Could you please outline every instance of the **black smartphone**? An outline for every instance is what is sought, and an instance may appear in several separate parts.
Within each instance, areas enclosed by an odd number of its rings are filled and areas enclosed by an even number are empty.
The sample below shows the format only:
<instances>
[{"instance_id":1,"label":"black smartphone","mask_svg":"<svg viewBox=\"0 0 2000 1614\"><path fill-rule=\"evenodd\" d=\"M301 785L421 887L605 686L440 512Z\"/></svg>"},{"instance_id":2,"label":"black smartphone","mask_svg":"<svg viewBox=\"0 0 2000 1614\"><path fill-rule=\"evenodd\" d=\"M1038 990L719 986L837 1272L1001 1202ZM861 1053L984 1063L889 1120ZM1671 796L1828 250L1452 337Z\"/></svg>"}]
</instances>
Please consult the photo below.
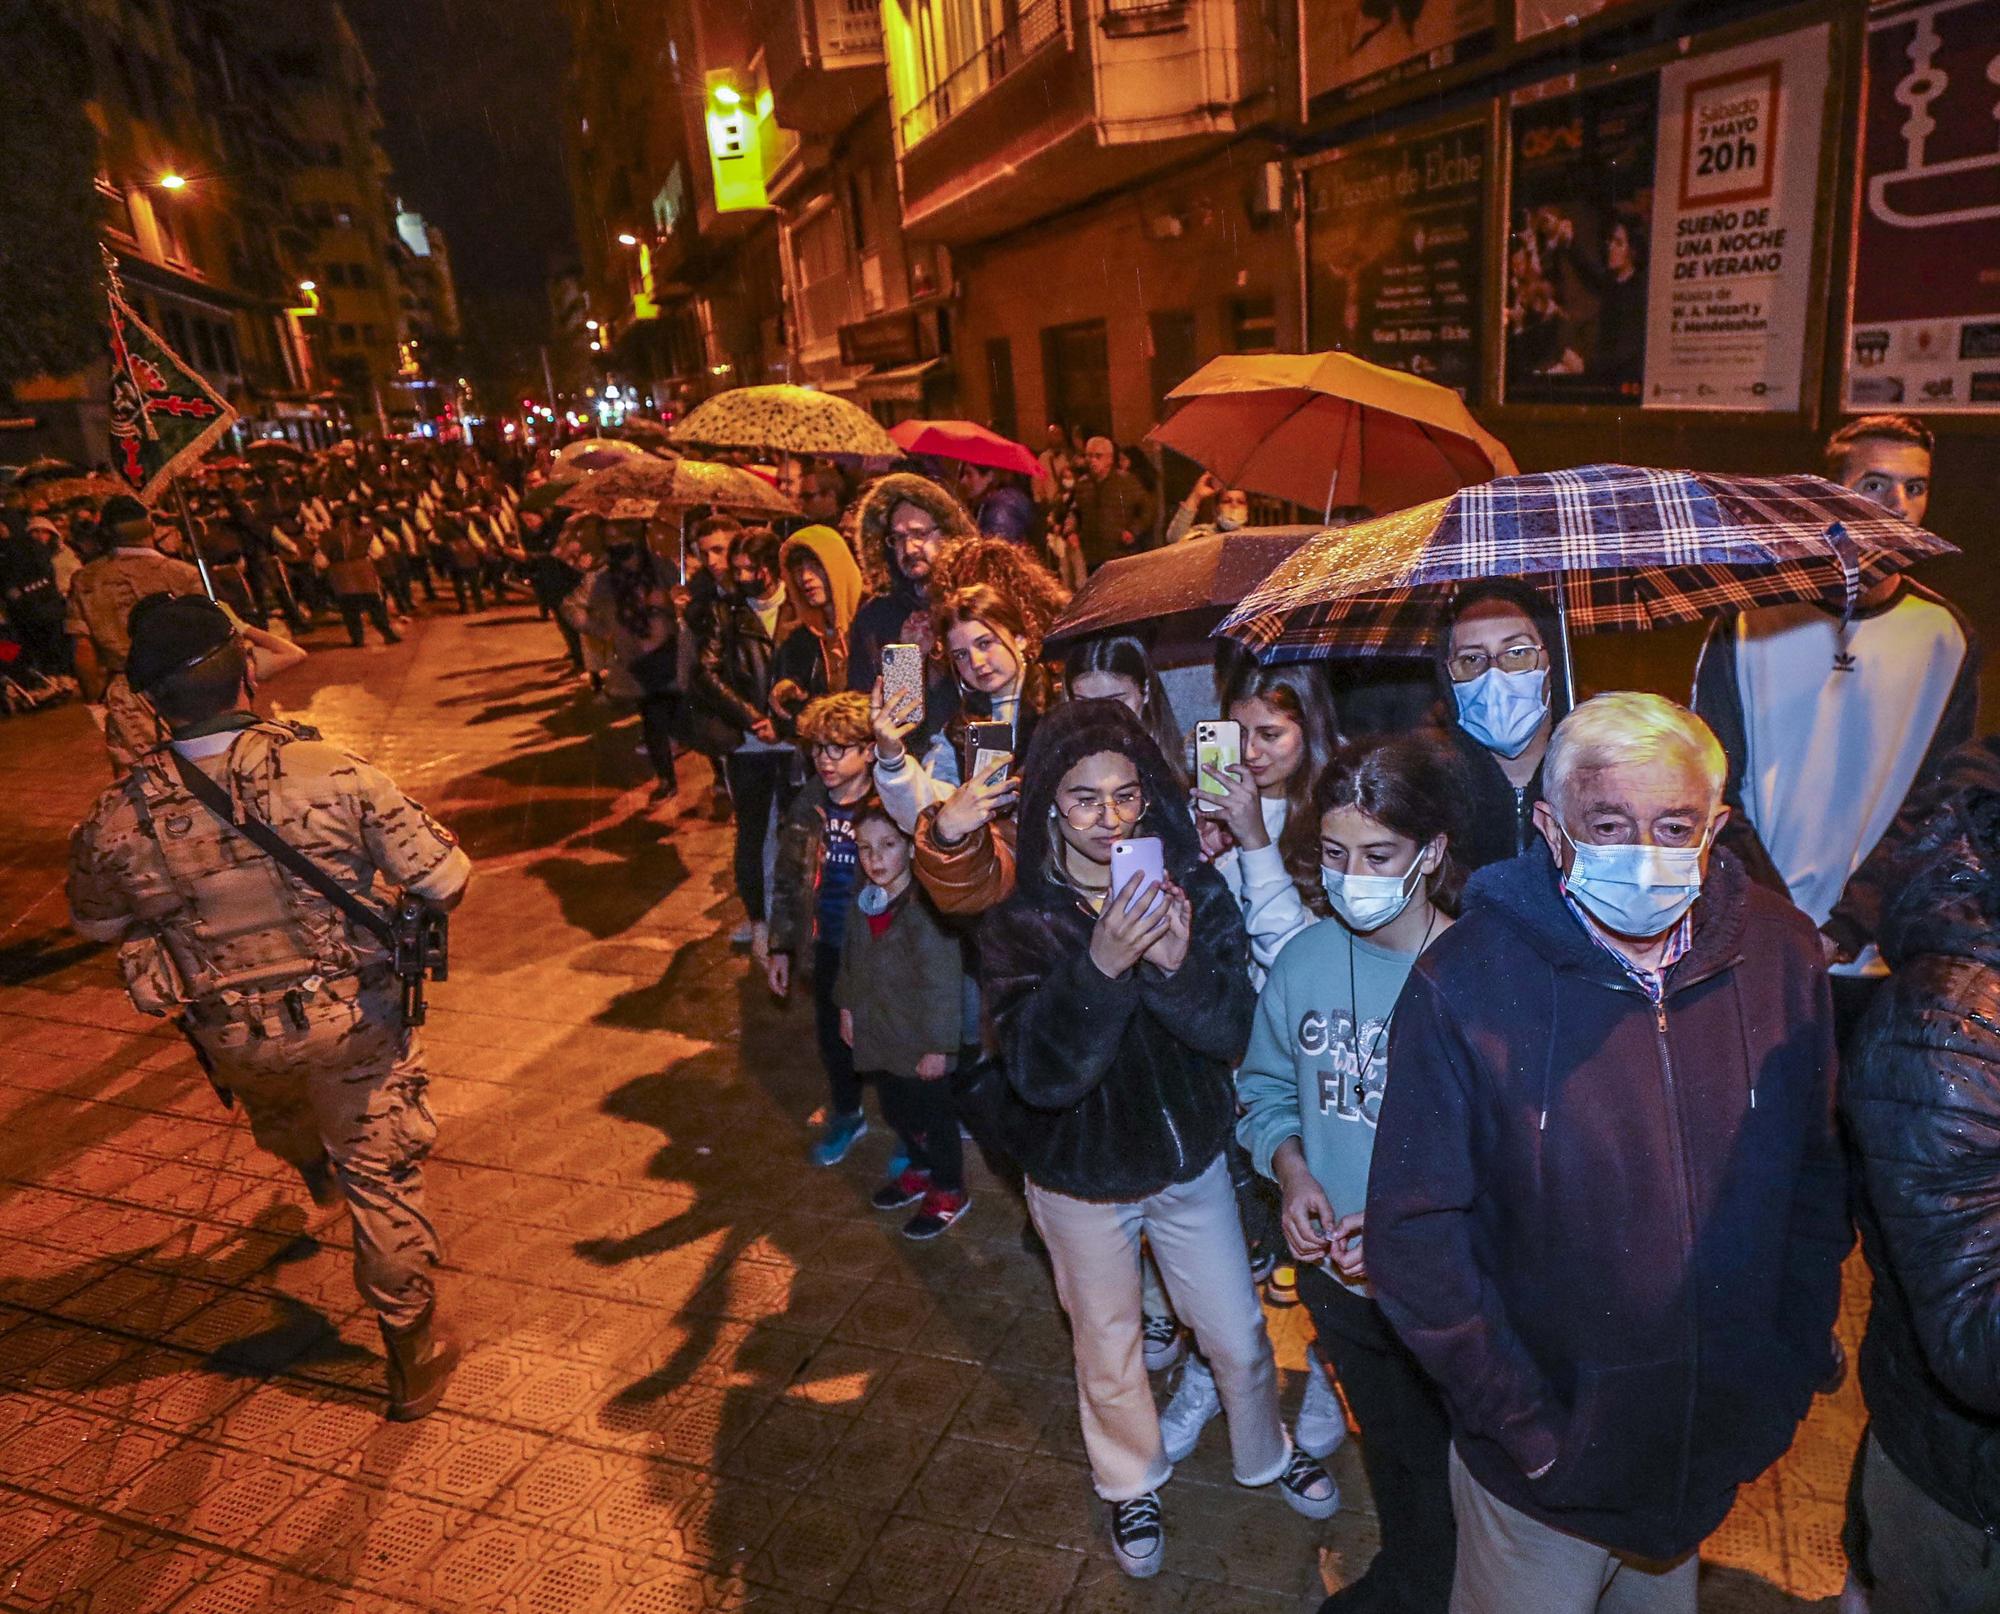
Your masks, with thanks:
<instances>
[{"instance_id":1,"label":"black smartphone","mask_svg":"<svg viewBox=\"0 0 2000 1614\"><path fill-rule=\"evenodd\" d=\"M975 777L998 756L1007 758L1010 767L1014 741L1013 726L1006 722L987 721L968 723L966 731L963 779L968 781ZM996 777L1005 777L1007 769L1003 768Z\"/></svg>"}]
</instances>

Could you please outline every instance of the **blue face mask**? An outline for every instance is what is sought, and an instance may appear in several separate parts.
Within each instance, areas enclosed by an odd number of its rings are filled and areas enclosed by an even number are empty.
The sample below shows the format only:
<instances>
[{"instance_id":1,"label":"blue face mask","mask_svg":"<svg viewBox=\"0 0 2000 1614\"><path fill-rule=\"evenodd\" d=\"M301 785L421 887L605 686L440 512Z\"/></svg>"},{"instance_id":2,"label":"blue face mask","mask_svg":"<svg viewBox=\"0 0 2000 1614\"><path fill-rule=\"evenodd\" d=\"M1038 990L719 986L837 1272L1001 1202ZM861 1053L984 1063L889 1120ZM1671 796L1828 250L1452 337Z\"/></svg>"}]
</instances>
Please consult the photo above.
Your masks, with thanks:
<instances>
[{"instance_id":1,"label":"blue face mask","mask_svg":"<svg viewBox=\"0 0 2000 1614\"><path fill-rule=\"evenodd\" d=\"M1635 844L1601 845L1575 842L1561 826L1557 827L1574 854L1571 866L1562 887L1604 927L1620 935L1635 938L1653 938L1678 923L1701 894L1701 860L1708 838L1693 846L1675 848Z\"/></svg>"},{"instance_id":2,"label":"blue face mask","mask_svg":"<svg viewBox=\"0 0 2000 1614\"><path fill-rule=\"evenodd\" d=\"M1491 666L1475 680L1452 686L1460 725L1482 745L1501 756L1513 759L1527 748L1548 711L1546 667L1511 674Z\"/></svg>"}]
</instances>

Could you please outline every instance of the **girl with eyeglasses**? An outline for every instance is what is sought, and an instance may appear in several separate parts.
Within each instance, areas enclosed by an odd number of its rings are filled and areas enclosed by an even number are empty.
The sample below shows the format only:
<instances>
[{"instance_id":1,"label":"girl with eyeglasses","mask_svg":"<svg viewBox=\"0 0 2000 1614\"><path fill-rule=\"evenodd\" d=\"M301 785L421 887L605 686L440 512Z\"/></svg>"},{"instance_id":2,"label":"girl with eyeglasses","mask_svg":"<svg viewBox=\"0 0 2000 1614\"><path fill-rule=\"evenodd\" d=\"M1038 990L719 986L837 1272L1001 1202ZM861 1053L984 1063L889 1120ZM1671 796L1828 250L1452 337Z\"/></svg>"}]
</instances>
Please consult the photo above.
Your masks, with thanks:
<instances>
[{"instance_id":1,"label":"girl with eyeglasses","mask_svg":"<svg viewBox=\"0 0 2000 1614\"><path fill-rule=\"evenodd\" d=\"M1364 1575L1329 1598L1320 1614L1383 1608L1444 1614L1451 1594L1455 1540L1448 1476L1449 1428L1436 1388L1384 1319L1368 1288L1363 1213L1395 1004L1416 958L1452 921L1463 873L1455 858L1464 782L1451 750L1436 736L1409 736L1343 747L1319 778L1309 809L1293 829L1333 915L1292 938L1275 962L1259 997L1253 1034L1235 1083L1242 1114L1236 1132L1258 1171L1280 1185L1284 1236L1298 1262L1297 1293L1315 1322L1315 1356L1335 1369L1360 1427L1362 1456L1381 1523L1381 1549Z\"/></svg>"},{"instance_id":2,"label":"girl with eyeglasses","mask_svg":"<svg viewBox=\"0 0 2000 1614\"><path fill-rule=\"evenodd\" d=\"M1245 1042L1253 1003L1247 940L1235 902L1215 872L1203 864L1186 798L1152 738L1122 704L1103 700L1064 703L1045 715L1023 766L1016 890L980 927L980 973L997 1060L972 1098L1025 1173L1030 1214L1049 1251L1059 1296L1072 1324L1083 1435L1097 1492L1109 1505L1112 1549L1127 1574L1150 1577L1162 1566L1164 1538L1158 1490L1172 1475L1142 1358L1139 1242L1150 1243L1175 1306L1214 1368L1239 1483L1277 1486L1293 1509L1317 1519L1337 1511L1338 1491L1321 1465L1294 1449L1280 1418L1272 1349L1249 1268L1223 1148L1235 1122L1231 1064ZM1141 834L1161 841L1164 882L1111 890L1114 847Z\"/></svg>"},{"instance_id":3,"label":"girl with eyeglasses","mask_svg":"<svg viewBox=\"0 0 2000 1614\"><path fill-rule=\"evenodd\" d=\"M1552 664L1552 646L1559 646L1560 624L1549 599L1524 583L1504 578L1476 582L1459 591L1437 635L1436 656L1441 723L1461 762L1468 792L1465 832L1458 844L1458 861L1469 871L1518 855L1535 833L1531 811L1542 798L1542 764L1554 726L1569 709Z\"/></svg>"},{"instance_id":4,"label":"girl with eyeglasses","mask_svg":"<svg viewBox=\"0 0 2000 1614\"><path fill-rule=\"evenodd\" d=\"M1248 977L1255 988L1288 942L1313 922L1298 871L1289 867L1282 848L1287 825L1304 818L1314 784L1340 740L1333 698L1320 669L1307 663L1269 667L1235 659L1224 682L1223 711L1240 726L1242 762L1206 777L1199 788L1222 793L1194 797L1202 843L1242 913L1250 945ZM1277 1306L1297 1305L1295 1272L1284 1254L1269 1193L1241 1151L1232 1149L1230 1162L1246 1229L1251 1274ZM1177 1460L1193 1451L1206 1425L1223 1409L1211 1366L1198 1351L1191 1356L1161 1416L1169 1456ZM1346 1436L1345 1422L1323 1370L1308 1359L1308 1393L1293 1435L1300 1448L1317 1457L1329 1456ZM1145 1330L1154 1359L1165 1364L1178 1355L1179 1329L1149 1282Z\"/></svg>"}]
</instances>

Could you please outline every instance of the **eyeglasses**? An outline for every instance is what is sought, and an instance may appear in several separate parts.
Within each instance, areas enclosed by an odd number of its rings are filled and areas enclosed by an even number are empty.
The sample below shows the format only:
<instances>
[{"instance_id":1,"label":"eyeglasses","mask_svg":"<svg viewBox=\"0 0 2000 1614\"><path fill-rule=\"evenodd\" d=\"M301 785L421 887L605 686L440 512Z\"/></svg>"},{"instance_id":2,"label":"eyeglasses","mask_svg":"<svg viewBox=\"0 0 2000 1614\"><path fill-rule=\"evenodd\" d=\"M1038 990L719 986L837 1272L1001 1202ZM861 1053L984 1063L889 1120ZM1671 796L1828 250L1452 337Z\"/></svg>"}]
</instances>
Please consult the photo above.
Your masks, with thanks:
<instances>
[{"instance_id":1,"label":"eyeglasses","mask_svg":"<svg viewBox=\"0 0 2000 1614\"><path fill-rule=\"evenodd\" d=\"M1085 830L1101 822L1116 825L1134 823L1141 817L1145 808L1144 792L1135 785L1120 791L1109 797L1102 797L1085 802L1075 802L1060 809L1062 816L1073 829Z\"/></svg>"},{"instance_id":2,"label":"eyeglasses","mask_svg":"<svg viewBox=\"0 0 2000 1614\"><path fill-rule=\"evenodd\" d=\"M866 742L849 743L835 742L813 742L808 749L815 761L824 760L843 762L860 750Z\"/></svg>"},{"instance_id":3,"label":"eyeglasses","mask_svg":"<svg viewBox=\"0 0 2000 1614\"><path fill-rule=\"evenodd\" d=\"M897 544L902 545L927 543L938 538L942 530L937 525L934 524L922 527L904 527L891 529L891 535Z\"/></svg>"},{"instance_id":4,"label":"eyeglasses","mask_svg":"<svg viewBox=\"0 0 2000 1614\"><path fill-rule=\"evenodd\" d=\"M1504 673L1518 673L1532 670L1538 666L1544 651L1540 645L1523 644L1507 647L1494 656L1482 650L1472 650L1449 656L1446 666L1451 680L1456 683L1468 683L1478 678L1495 665Z\"/></svg>"}]
</instances>

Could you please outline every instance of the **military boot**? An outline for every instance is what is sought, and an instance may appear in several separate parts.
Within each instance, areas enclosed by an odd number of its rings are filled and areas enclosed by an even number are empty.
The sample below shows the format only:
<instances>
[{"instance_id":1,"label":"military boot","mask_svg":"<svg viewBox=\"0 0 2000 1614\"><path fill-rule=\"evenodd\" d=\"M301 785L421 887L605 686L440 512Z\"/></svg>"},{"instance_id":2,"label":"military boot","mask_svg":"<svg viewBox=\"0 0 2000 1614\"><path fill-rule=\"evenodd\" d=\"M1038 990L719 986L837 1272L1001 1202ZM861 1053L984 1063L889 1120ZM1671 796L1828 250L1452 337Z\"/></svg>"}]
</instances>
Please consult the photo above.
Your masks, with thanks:
<instances>
[{"instance_id":1,"label":"military boot","mask_svg":"<svg viewBox=\"0 0 2000 1614\"><path fill-rule=\"evenodd\" d=\"M425 1417L437 1407L462 1351L455 1337L435 1326L435 1306L405 1328L392 1328L386 1321L379 1323L387 1355L388 1418L394 1421L413 1421Z\"/></svg>"},{"instance_id":2,"label":"military boot","mask_svg":"<svg viewBox=\"0 0 2000 1614\"><path fill-rule=\"evenodd\" d=\"M344 1202L344 1196L330 1157L323 1153L316 1162L298 1168L303 1182L315 1206L322 1208L331 1208Z\"/></svg>"}]
</instances>

